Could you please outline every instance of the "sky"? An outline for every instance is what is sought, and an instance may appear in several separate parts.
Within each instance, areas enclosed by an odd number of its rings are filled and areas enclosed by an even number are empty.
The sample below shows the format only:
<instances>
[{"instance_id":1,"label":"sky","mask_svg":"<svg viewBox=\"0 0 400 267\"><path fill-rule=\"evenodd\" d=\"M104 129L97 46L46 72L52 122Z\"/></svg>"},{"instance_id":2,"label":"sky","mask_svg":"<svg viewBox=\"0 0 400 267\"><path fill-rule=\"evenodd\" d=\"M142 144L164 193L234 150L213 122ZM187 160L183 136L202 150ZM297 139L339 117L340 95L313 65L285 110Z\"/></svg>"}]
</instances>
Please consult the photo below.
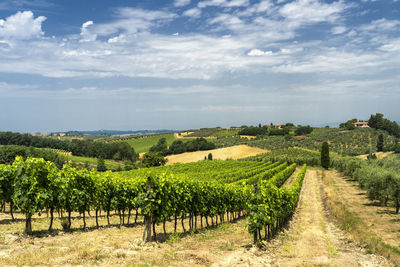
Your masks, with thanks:
<instances>
[{"instance_id":1,"label":"sky","mask_svg":"<svg viewBox=\"0 0 400 267\"><path fill-rule=\"evenodd\" d=\"M157 0L84 0L0 0L0 131L17 131L22 132L112 129L117 130L164 129L187 129L205 127L223 127L292 122L296 124L322 125L334 122L342 122L352 118L368 119L370 114L383 113L388 119L400 121L400 0L323 1L319 0Z\"/></svg>"}]
</instances>

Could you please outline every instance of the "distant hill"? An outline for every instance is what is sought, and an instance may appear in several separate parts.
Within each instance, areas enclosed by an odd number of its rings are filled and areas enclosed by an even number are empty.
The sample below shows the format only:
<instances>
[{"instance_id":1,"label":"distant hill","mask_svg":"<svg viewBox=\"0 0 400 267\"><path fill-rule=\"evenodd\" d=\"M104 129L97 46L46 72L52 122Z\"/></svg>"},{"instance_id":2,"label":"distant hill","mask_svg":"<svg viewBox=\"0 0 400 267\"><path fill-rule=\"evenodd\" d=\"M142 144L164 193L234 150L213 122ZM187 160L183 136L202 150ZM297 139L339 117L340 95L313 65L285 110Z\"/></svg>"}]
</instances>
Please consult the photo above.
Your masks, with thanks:
<instances>
[{"instance_id":1,"label":"distant hill","mask_svg":"<svg viewBox=\"0 0 400 267\"><path fill-rule=\"evenodd\" d=\"M70 131L66 132L67 134L74 135L106 135L110 136L119 135L134 135L149 134L170 133L177 132L174 130L161 129L159 130L140 130L134 131L130 130L126 131L122 130L104 130L84 131ZM58 133L60 132L55 132Z\"/></svg>"}]
</instances>

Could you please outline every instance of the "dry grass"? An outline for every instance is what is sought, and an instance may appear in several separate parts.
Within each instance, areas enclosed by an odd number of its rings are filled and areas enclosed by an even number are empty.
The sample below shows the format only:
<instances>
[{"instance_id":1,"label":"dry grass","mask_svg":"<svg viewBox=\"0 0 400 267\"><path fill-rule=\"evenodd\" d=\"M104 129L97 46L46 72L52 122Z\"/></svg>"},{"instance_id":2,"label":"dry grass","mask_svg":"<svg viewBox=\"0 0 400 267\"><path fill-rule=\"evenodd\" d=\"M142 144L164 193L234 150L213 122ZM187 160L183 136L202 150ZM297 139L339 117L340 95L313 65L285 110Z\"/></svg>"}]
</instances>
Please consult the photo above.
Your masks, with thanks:
<instances>
[{"instance_id":1,"label":"dry grass","mask_svg":"<svg viewBox=\"0 0 400 267\"><path fill-rule=\"evenodd\" d=\"M341 229L346 230L355 241L365 244L368 251L372 254L376 252L385 256L393 261L398 265L400 264L400 251L399 246L400 242L400 238L398 222L400 221L400 215L393 212L393 208L378 206L366 198L365 191L359 189L357 183L353 181L347 180L335 171L325 171L322 178L324 186L325 199L326 205L332 215L338 223Z\"/></svg>"},{"instance_id":2,"label":"dry grass","mask_svg":"<svg viewBox=\"0 0 400 267\"><path fill-rule=\"evenodd\" d=\"M245 138L249 140L255 139L256 137L256 136L242 135L240 135L240 138Z\"/></svg>"},{"instance_id":3,"label":"dry grass","mask_svg":"<svg viewBox=\"0 0 400 267\"><path fill-rule=\"evenodd\" d=\"M384 158L393 154L395 152L377 152L375 153L374 153L377 157L379 159ZM368 154L363 154L365 155L360 155L356 157L363 159L368 159L366 158L370 155Z\"/></svg>"},{"instance_id":4,"label":"dry grass","mask_svg":"<svg viewBox=\"0 0 400 267\"><path fill-rule=\"evenodd\" d=\"M105 226L95 230L95 221L93 217L87 219L89 229L85 231L81 230L82 220L74 217L72 227L74 228L72 232L61 231L60 220L56 220L54 225L56 230L51 234L47 231L49 220L44 213L40 218L36 215L33 221L34 234L30 236L21 235L24 225L23 217L16 213L18 218L17 222L9 223L9 214L0 214L0 266L46 265L68 265L125 266L203 266L222 261L225 255L242 248L251 242L251 238L247 231L245 218L235 223L225 223L218 226L201 230L197 233L191 233L187 232L184 234L179 220L177 234L173 234L173 222L166 222L167 235L163 234L162 225L156 227L158 238L161 242L142 243L141 239L144 227L140 224L135 226L134 225L118 227L119 221L118 216L112 216L111 221L112 227L107 227L106 218L101 217L100 224ZM186 219L186 228L188 228L188 223Z\"/></svg>"},{"instance_id":5,"label":"dry grass","mask_svg":"<svg viewBox=\"0 0 400 267\"><path fill-rule=\"evenodd\" d=\"M166 157L168 160L167 165L178 163L183 163L194 162L202 160L210 153L212 153L213 159L225 160L226 159L237 159L255 155L262 153L266 153L269 151L260 148L252 147L245 145L238 145L236 146L224 148L203 151L189 152L181 154L175 155L171 155Z\"/></svg>"}]
</instances>

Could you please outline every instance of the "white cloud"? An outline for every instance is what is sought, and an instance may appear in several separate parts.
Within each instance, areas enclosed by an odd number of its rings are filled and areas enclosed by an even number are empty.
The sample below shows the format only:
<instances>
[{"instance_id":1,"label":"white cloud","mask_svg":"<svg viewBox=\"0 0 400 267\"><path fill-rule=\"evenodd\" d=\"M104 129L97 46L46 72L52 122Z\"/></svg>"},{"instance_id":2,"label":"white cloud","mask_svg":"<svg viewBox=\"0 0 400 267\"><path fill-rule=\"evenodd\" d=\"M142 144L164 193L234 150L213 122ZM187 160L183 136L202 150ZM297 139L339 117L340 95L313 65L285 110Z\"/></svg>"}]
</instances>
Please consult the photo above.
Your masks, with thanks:
<instances>
[{"instance_id":1,"label":"white cloud","mask_svg":"<svg viewBox=\"0 0 400 267\"><path fill-rule=\"evenodd\" d=\"M82 31L85 30L85 35L91 37L89 40L93 40L93 36L109 36L113 34L119 33L121 31L124 33L130 33L145 32L154 27L167 23L177 16L175 14L170 12L162 11L157 11L140 9L132 8L119 8L115 10L115 15L116 19L112 23L92 24L87 24L86 27L82 26Z\"/></svg>"},{"instance_id":2,"label":"white cloud","mask_svg":"<svg viewBox=\"0 0 400 267\"><path fill-rule=\"evenodd\" d=\"M394 31L399 30L400 22L400 20L388 20L384 18L381 19L372 21L370 24L364 25L360 27L360 30L367 31Z\"/></svg>"},{"instance_id":3,"label":"white cloud","mask_svg":"<svg viewBox=\"0 0 400 267\"><path fill-rule=\"evenodd\" d=\"M191 8L193 9L189 9L185 11L182 15L185 16L195 18L199 18L201 15L201 9L197 8Z\"/></svg>"},{"instance_id":4,"label":"white cloud","mask_svg":"<svg viewBox=\"0 0 400 267\"><path fill-rule=\"evenodd\" d=\"M347 31L347 28L344 26L335 26L337 27L333 27L331 30L332 33L336 35L339 34L341 34Z\"/></svg>"},{"instance_id":5,"label":"white cloud","mask_svg":"<svg viewBox=\"0 0 400 267\"><path fill-rule=\"evenodd\" d=\"M340 15L338 15L347 8L345 4L341 1L334 2L329 4L322 3L317 0L298 0L285 4L279 11L280 15L288 20L293 22L297 24L303 24L323 22L333 22L339 19Z\"/></svg>"},{"instance_id":6,"label":"white cloud","mask_svg":"<svg viewBox=\"0 0 400 267\"><path fill-rule=\"evenodd\" d=\"M84 23L83 23L81 28L81 32L80 35L82 36L82 40L80 41L89 42L87 41L92 41L96 40L97 36L96 34L92 33L88 30L88 27L94 24L93 21L88 21Z\"/></svg>"},{"instance_id":7,"label":"white cloud","mask_svg":"<svg viewBox=\"0 0 400 267\"><path fill-rule=\"evenodd\" d=\"M185 6L190 4L191 0L175 0L174 2L174 6L176 7L180 7Z\"/></svg>"},{"instance_id":8,"label":"white cloud","mask_svg":"<svg viewBox=\"0 0 400 267\"><path fill-rule=\"evenodd\" d=\"M208 0L206 1L200 1L197 6L200 8L205 8L209 6L228 7L235 7L248 6L249 4L249 0Z\"/></svg>"},{"instance_id":9,"label":"white cloud","mask_svg":"<svg viewBox=\"0 0 400 267\"><path fill-rule=\"evenodd\" d=\"M125 34L121 34L121 35L114 37L108 39L108 43L123 43L127 42L126 37L126 35Z\"/></svg>"},{"instance_id":10,"label":"white cloud","mask_svg":"<svg viewBox=\"0 0 400 267\"><path fill-rule=\"evenodd\" d=\"M46 19L46 17L42 16L35 18L31 11L26 11L22 12L18 12L15 14L8 17L4 20L0 20L0 37L7 38L23 40L40 37L44 34L42 31L42 24Z\"/></svg>"},{"instance_id":11,"label":"white cloud","mask_svg":"<svg viewBox=\"0 0 400 267\"><path fill-rule=\"evenodd\" d=\"M400 38L393 40L385 44L380 47L381 50L391 52L395 52L400 51Z\"/></svg>"},{"instance_id":12,"label":"white cloud","mask_svg":"<svg viewBox=\"0 0 400 267\"><path fill-rule=\"evenodd\" d=\"M90 21L83 23L80 34L58 38L43 38L20 42L16 41L9 45L6 40L0 40L0 72L8 72L37 74L50 77L152 77L172 79L192 78L197 79L213 79L229 73L260 73L267 72L296 73L318 73L331 72L343 75L370 72L377 68L376 72L386 69L395 69L399 67L398 41L393 37L380 38L380 42L375 44L375 50L363 48L372 43L370 33L356 28L351 36L347 34L339 38L329 35L334 40L305 41L298 30L301 25L321 20L308 18L305 23L303 13L298 21L289 15L286 19L278 15L281 10L272 5L269 9L273 14L255 12L252 16L242 17L235 12L213 14L203 25L203 33L193 31L177 36L171 31L164 34L154 31L157 27L177 18L175 13L126 8L115 9L114 19L100 24ZM382 20L370 24L379 29L393 29L397 22ZM333 34L348 30L343 20L334 24L341 25L332 28ZM314 1L296 1L282 6L282 8L290 4L303 2L320 7L327 5ZM340 12L328 11L328 18L332 14L337 18L341 16ZM337 2L332 2L333 7L341 5ZM247 8L258 7L258 3ZM8 21L4 20L0 24L4 25ZM376 33L373 38L381 37ZM219 1L222 5L228 1ZM297 36L301 37L295 42Z\"/></svg>"},{"instance_id":13,"label":"white cloud","mask_svg":"<svg viewBox=\"0 0 400 267\"><path fill-rule=\"evenodd\" d=\"M272 51L264 51L257 49L253 49L246 55L253 56L258 56L271 55L273 54Z\"/></svg>"}]
</instances>

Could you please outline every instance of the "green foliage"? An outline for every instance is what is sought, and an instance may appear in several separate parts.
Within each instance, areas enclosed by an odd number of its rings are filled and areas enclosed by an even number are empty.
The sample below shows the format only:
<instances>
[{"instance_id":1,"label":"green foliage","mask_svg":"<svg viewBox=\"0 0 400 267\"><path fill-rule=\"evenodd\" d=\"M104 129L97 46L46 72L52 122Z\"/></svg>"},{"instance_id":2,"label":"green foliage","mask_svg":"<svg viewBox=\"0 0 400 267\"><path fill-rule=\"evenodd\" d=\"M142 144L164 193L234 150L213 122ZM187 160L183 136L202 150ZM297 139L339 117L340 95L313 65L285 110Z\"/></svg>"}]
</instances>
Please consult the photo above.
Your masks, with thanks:
<instances>
[{"instance_id":1,"label":"green foliage","mask_svg":"<svg viewBox=\"0 0 400 267\"><path fill-rule=\"evenodd\" d=\"M295 130L295 135L299 136L306 135L310 134L313 130L313 128L308 125L309 126L298 126Z\"/></svg>"},{"instance_id":2,"label":"green foliage","mask_svg":"<svg viewBox=\"0 0 400 267\"><path fill-rule=\"evenodd\" d=\"M384 138L382 133L380 134L379 134L377 142L377 151L379 152L383 151L384 143Z\"/></svg>"},{"instance_id":3,"label":"green foliage","mask_svg":"<svg viewBox=\"0 0 400 267\"><path fill-rule=\"evenodd\" d=\"M380 113L376 113L375 115L371 115L368 124L371 128L379 129L387 131L389 134L394 136L398 138L400 137L400 127L394 120L393 122L385 118L384 119L384 115Z\"/></svg>"},{"instance_id":4,"label":"green foliage","mask_svg":"<svg viewBox=\"0 0 400 267\"><path fill-rule=\"evenodd\" d=\"M270 183L279 186L295 171L295 165L291 165L267 162L237 161L204 161L193 163L134 170L126 172L100 172L77 169L65 164L60 171L52 163L39 159L28 158L24 160L19 156L11 166L0 165L1 183L8 177L12 182L13 193L12 198L22 213L26 215L28 224L33 214L44 209L54 210L60 208L68 214L68 219L63 219L63 228L67 230L71 225L69 216L72 210L82 213L85 227L85 212L93 209L106 211L108 215L111 210L125 211L135 209L140 211L141 215L150 216L155 223L159 223L172 217L188 215L208 217L221 215L227 212L249 212L249 201L253 197L252 184L238 183L232 181L245 181L254 176L261 175L262 183L270 178ZM275 191L265 191L262 197L270 200L276 198ZM284 214L288 213L281 210L287 206L277 207ZM3 192L0 196L4 198Z\"/></svg>"},{"instance_id":5,"label":"green foliage","mask_svg":"<svg viewBox=\"0 0 400 267\"><path fill-rule=\"evenodd\" d=\"M212 153L209 153L207 157L208 160L212 160L213 158Z\"/></svg>"},{"instance_id":6,"label":"green foliage","mask_svg":"<svg viewBox=\"0 0 400 267\"><path fill-rule=\"evenodd\" d=\"M105 158L99 157L97 161L97 171L102 172L107 170L104 159Z\"/></svg>"},{"instance_id":7,"label":"green foliage","mask_svg":"<svg viewBox=\"0 0 400 267\"><path fill-rule=\"evenodd\" d=\"M15 174L13 186L14 186L14 192L12 198L13 201L24 215L26 216L26 225L25 232L29 234L32 230L31 225L31 218L33 214L41 210L50 204L53 200L52 198L54 194L49 186L51 184L57 169L53 163L44 161L43 159L27 158L24 162L23 158L18 156L12 165L15 170Z\"/></svg>"},{"instance_id":8,"label":"green foliage","mask_svg":"<svg viewBox=\"0 0 400 267\"><path fill-rule=\"evenodd\" d=\"M306 164L310 166L320 166L320 153L315 151L310 151L302 149L294 148L290 148L286 149L275 150L267 153L249 157L242 160L259 161L263 161L268 162L266 161L279 162L286 162L289 164L295 163L299 165Z\"/></svg>"},{"instance_id":9,"label":"green foliage","mask_svg":"<svg viewBox=\"0 0 400 267\"><path fill-rule=\"evenodd\" d=\"M292 171L285 170L286 174L279 173L269 180L262 181L260 185L254 186L253 193L251 196L248 204L249 208L248 229L250 233L254 233L257 237L257 232L264 228L267 229L279 229L287 221L293 212L299 199L299 197L303 181L306 171L306 165L304 165L291 187L288 189L283 189L279 186L294 172ZM255 238L254 242L257 242L257 238Z\"/></svg>"},{"instance_id":10,"label":"green foliage","mask_svg":"<svg viewBox=\"0 0 400 267\"><path fill-rule=\"evenodd\" d=\"M165 165L166 161L167 163L167 159L165 159L161 153L160 153L149 152L145 154L144 153L142 162L145 167L152 167Z\"/></svg>"},{"instance_id":11,"label":"green foliage","mask_svg":"<svg viewBox=\"0 0 400 267\"><path fill-rule=\"evenodd\" d=\"M169 148L169 154L180 154L186 152L187 150L186 146L184 142L180 140L177 140L173 142Z\"/></svg>"},{"instance_id":12,"label":"green foliage","mask_svg":"<svg viewBox=\"0 0 400 267\"><path fill-rule=\"evenodd\" d=\"M385 143L384 150L389 151L394 151L394 147L396 143L395 138L382 131L369 128L357 128L352 131L345 131L335 128L314 128L313 132L308 135L305 139L298 140L287 136L258 136L257 138L250 140L238 137L223 137L213 140L217 147L224 147L243 144L270 150L277 150L297 147L320 151L321 146L324 141L330 140L330 151L343 155L352 155L350 156L365 154L369 153L369 149L370 137L372 143L376 143L380 133L384 134ZM376 147L372 146L372 153L376 152Z\"/></svg>"},{"instance_id":13,"label":"green foliage","mask_svg":"<svg viewBox=\"0 0 400 267\"><path fill-rule=\"evenodd\" d=\"M271 129L269 130L268 131L268 135L271 136L280 136L278 135L282 136L288 133L288 131L286 131L283 129Z\"/></svg>"},{"instance_id":14,"label":"green foliage","mask_svg":"<svg viewBox=\"0 0 400 267\"><path fill-rule=\"evenodd\" d=\"M355 123L358 121L356 118L352 119L347 121L348 122L342 123L338 126L343 129L350 130L354 130L356 128L354 124Z\"/></svg>"},{"instance_id":15,"label":"green foliage","mask_svg":"<svg viewBox=\"0 0 400 267\"><path fill-rule=\"evenodd\" d=\"M267 129L263 127L262 128L251 126L250 127L246 127L237 133L240 135L247 135L252 136L263 135L267 134Z\"/></svg>"},{"instance_id":16,"label":"green foliage","mask_svg":"<svg viewBox=\"0 0 400 267\"><path fill-rule=\"evenodd\" d=\"M149 150L149 152L157 152L165 156L166 155L168 154L168 148L166 138L161 138L156 145L152 146Z\"/></svg>"},{"instance_id":17,"label":"green foliage","mask_svg":"<svg viewBox=\"0 0 400 267\"><path fill-rule=\"evenodd\" d=\"M161 138L165 138L167 141L168 146L170 144L177 139L175 138L173 133L168 133L166 134L162 134L142 135L138 135L123 137L117 140L113 141L117 143L120 142L124 142L130 145L137 153L148 152L151 147L156 145Z\"/></svg>"},{"instance_id":18,"label":"green foliage","mask_svg":"<svg viewBox=\"0 0 400 267\"><path fill-rule=\"evenodd\" d=\"M326 142L325 142L322 144L321 151L321 165L324 169L328 169L330 166L329 146L330 145Z\"/></svg>"},{"instance_id":19,"label":"green foliage","mask_svg":"<svg viewBox=\"0 0 400 267\"><path fill-rule=\"evenodd\" d=\"M0 164L11 164L14 160L16 156L22 156L23 158L32 157L43 158L47 161L50 161L56 164L57 167L61 168L66 161L66 157L50 149L43 149L31 147L24 146L10 145L0 145Z\"/></svg>"},{"instance_id":20,"label":"green foliage","mask_svg":"<svg viewBox=\"0 0 400 267\"><path fill-rule=\"evenodd\" d=\"M374 160L369 165L368 161L356 158L346 157L338 157L333 160L332 166L341 171L344 175L352 177L360 183L360 187L367 190L367 195L369 199L379 201L386 206L390 200L393 203L396 209L396 213L398 213L400 208L400 159L396 156L392 157Z\"/></svg>"},{"instance_id":21,"label":"green foliage","mask_svg":"<svg viewBox=\"0 0 400 267\"><path fill-rule=\"evenodd\" d=\"M126 143L122 142L118 143L109 143L95 142L88 140L81 140L77 139L67 140L60 140L47 137L30 136L26 134L7 132L0 132L0 145L20 145L41 148L45 148L58 149L71 152L72 154L78 156L97 157L102 154L104 158L111 159L136 161L137 155L132 147L131 147ZM40 156L38 155L25 155L28 156Z\"/></svg>"},{"instance_id":22,"label":"green foliage","mask_svg":"<svg viewBox=\"0 0 400 267\"><path fill-rule=\"evenodd\" d=\"M0 200L10 203L12 202L12 197L14 192L14 188L13 184L14 184L15 171L13 167L8 165L0 165Z\"/></svg>"}]
</instances>

